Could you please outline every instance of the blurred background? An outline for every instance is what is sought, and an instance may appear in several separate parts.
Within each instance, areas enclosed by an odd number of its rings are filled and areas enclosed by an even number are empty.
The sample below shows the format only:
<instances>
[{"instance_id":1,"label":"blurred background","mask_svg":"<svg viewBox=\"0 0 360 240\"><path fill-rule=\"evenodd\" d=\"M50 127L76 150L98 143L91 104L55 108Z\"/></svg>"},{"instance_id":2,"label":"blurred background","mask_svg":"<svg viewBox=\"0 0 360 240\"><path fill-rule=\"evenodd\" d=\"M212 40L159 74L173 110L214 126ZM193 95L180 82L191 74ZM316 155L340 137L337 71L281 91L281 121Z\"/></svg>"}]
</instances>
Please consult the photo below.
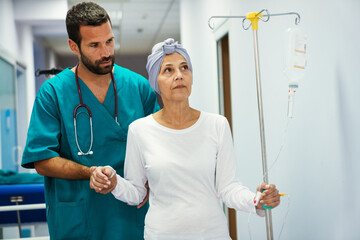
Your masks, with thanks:
<instances>
[{"instance_id":1,"label":"blurred background","mask_svg":"<svg viewBox=\"0 0 360 240\"><path fill-rule=\"evenodd\" d=\"M266 143L270 182L289 195L282 197L282 204L272 212L274 239L360 239L360 231L357 221L360 210L359 203L360 163L360 98L357 92L360 88L360 75L357 69L360 64L360 36L358 30L360 2L356 0L321 0L315 1L266 0L96 0L111 16L116 45L116 63L148 77L145 68L147 57L154 44L171 37L183 44L191 56L193 68L193 90L190 100L191 107L201 110L225 115L231 124L240 180L253 191L263 181L254 56L253 30L243 30L241 19L214 19L211 23L213 30L207 25L210 16L243 16L247 13L268 9L270 14L296 12L302 17L299 26L308 36L307 50L308 58L304 78L299 81L299 88L295 91L294 118L287 118L288 96L288 80L284 73L288 45L287 30L295 27L295 17L291 15L271 17L268 22L259 22L258 37ZM77 59L68 48L65 21L66 11L80 0L0 0L0 170L18 173L34 173L20 167L21 159L34 100L39 86L53 74L40 74L42 70L62 69L76 65ZM266 227L264 218L227 210L232 239L262 239L266 239ZM18 238L17 222L7 221L9 217L0 212L0 237ZM28 236L46 236L46 223L28 227Z\"/></svg>"}]
</instances>

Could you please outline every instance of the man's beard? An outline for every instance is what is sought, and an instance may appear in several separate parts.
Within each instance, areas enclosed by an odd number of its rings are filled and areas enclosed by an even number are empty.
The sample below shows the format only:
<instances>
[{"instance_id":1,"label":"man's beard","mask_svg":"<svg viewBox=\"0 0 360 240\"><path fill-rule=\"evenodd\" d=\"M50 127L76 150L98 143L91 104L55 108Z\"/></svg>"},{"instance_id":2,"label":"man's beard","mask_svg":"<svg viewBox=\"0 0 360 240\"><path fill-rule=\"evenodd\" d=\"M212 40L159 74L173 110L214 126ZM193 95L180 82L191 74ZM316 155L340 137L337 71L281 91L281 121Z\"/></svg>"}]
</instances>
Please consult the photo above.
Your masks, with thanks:
<instances>
[{"instance_id":1,"label":"man's beard","mask_svg":"<svg viewBox=\"0 0 360 240\"><path fill-rule=\"evenodd\" d=\"M105 75L111 72L113 68L115 59L114 55L110 55L109 57L104 57L100 60L96 60L94 64L93 64L89 58L80 51L81 55L81 59L82 63L86 66L87 69L93 73L100 75ZM101 67L100 64L110 60L111 60L111 65L105 66L106 67Z\"/></svg>"}]
</instances>

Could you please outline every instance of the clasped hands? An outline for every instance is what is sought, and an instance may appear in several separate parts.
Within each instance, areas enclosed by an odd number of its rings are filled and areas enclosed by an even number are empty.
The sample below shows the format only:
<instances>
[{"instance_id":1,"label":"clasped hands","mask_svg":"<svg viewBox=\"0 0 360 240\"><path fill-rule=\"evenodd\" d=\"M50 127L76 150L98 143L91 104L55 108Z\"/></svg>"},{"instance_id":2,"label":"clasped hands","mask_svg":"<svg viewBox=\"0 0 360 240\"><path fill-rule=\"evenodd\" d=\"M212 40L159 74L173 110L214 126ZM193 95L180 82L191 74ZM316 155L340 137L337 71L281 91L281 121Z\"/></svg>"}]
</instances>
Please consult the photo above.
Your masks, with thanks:
<instances>
[{"instance_id":1,"label":"clasped hands","mask_svg":"<svg viewBox=\"0 0 360 240\"><path fill-rule=\"evenodd\" d=\"M115 170L110 167L94 167L94 166L90 168L91 175L90 176L90 188L95 190L97 192L103 194L107 194L114 190L117 184L117 176ZM142 203L141 203L136 207L138 208L142 207L147 201L149 197L149 189L148 184L146 181L145 188L147 189L147 193Z\"/></svg>"}]
</instances>

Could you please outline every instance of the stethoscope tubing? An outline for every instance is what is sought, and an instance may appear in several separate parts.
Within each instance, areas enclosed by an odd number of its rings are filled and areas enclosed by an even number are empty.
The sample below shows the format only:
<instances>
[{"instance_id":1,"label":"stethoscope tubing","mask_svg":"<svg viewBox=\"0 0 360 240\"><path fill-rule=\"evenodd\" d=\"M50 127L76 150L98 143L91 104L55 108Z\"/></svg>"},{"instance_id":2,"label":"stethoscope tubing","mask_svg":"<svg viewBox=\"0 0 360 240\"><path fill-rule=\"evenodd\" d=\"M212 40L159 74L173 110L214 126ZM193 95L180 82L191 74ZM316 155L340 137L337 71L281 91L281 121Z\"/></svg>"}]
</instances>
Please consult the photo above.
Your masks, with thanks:
<instances>
[{"instance_id":1,"label":"stethoscope tubing","mask_svg":"<svg viewBox=\"0 0 360 240\"><path fill-rule=\"evenodd\" d=\"M78 67L78 63L75 69L75 76L80 103L80 104L75 107L73 115L74 123L75 139L77 147L79 151L78 154L79 156L93 154L92 148L93 144L93 133L92 114L90 108L85 104L83 102L78 77ZM77 131L76 116L77 118L77 110L82 107L86 108L89 116L91 138L90 141L90 146L88 151L87 152L83 152L80 147L78 142ZM115 100L115 120L118 125L119 125L117 115L117 90L112 70L111 73L111 77L113 84Z\"/></svg>"},{"instance_id":2,"label":"stethoscope tubing","mask_svg":"<svg viewBox=\"0 0 360 240\"><path fill-rule=\"evenodd\" d=\"M75 138L76 144L79 151L78 154L79 156L86 155L92 155L93 153L92 149L93 141L93 132L92 121L92 117L89 117L90 127L90 133L91 135L90 140L91 138L90 146L87 152L84 153L81 149L78 142L77 134L77 130L76 117L74 119L74 124Z\"/></svg>"}]
</instances>

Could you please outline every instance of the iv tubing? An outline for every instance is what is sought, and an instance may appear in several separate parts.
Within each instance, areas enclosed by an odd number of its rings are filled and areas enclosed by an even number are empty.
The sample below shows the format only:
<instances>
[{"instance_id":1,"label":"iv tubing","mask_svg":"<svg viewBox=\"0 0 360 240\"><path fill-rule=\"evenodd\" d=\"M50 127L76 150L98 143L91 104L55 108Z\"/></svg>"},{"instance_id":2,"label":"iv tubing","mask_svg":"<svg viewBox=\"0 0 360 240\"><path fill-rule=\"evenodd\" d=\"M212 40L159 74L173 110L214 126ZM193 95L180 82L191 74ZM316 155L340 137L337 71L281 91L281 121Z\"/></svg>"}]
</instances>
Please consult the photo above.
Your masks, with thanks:
<instances>
[{"instance_id":1,"label":"iv tubing","mask_svg":"<svg viewBox=\"0 0 360 240\"><path fill-rule=\"evenodd\" d=\"M287 121L283 134L283 136L282 143L276 156L275 159L268 169L266 173L261 177L265 178L268 174L268 173L274 166L278 160L280 155L282 151L284 146L285 146L287 133L290 122L289 118L288 117ZM280 193L279 196L281 197L287 195L288 199L288 203L286 212L283 223L280 230L279 237L278 239L280 240L281 235L285 224L287 215L288 215L290 204L290 195L284 193ZM251 213L249 213L248 220L248 231L250 239L251 240L252 240L251 230L250 223L250 219Z\"/></svg>"}]
</instances>

